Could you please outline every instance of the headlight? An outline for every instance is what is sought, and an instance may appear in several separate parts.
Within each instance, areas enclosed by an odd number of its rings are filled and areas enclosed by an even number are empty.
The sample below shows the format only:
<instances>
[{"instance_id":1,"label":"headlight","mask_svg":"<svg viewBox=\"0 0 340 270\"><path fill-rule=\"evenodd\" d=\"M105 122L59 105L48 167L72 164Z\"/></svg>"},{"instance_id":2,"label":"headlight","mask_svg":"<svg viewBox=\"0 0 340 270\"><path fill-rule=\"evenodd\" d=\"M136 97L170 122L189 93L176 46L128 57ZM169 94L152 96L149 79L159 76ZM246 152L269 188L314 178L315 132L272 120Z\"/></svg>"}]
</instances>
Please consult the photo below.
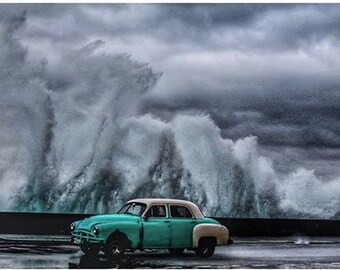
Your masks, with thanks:
<instances>
[{"instance_id":1,"label":"headlight","mask_svg":"<svg viewBox=\"0 0 340 270\"><path fill-rule=\"evenodd\" d=\"M92 231L94 234L98 234L99 232L99 230L98 229L95 225L92 230Z\"/></svg>"},{"instance_id":2,"label":"headlight","mask_svg":"<svg viewBox=\"0 0 340 270\"><path fill-rule=\"evenodd\" d=\"M75 228L75 224L73 223L71 223L70 226L71 231L73 231Z\"/></svg>"}]
</instances>

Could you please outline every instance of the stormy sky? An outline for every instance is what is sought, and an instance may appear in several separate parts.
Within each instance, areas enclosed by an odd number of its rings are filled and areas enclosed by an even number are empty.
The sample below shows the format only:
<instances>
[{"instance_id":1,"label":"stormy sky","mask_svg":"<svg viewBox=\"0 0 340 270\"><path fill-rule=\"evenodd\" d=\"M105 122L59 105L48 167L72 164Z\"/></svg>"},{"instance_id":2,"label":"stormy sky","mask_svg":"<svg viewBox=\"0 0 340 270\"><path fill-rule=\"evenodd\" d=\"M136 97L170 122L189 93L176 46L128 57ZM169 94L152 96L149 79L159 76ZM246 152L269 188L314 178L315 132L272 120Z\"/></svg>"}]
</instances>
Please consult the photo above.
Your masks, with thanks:
<instances>
[{"instance_id":1,"label":"stormy sky","mask_svg":"<svg viewBox=\"0 0 340 270\"><path fill-rule=\"evenodd\" d=\"M201 112L210 114L222 131L222 137L236 139L251 135L257 136L263 155L270 157L278 171L284 173L290 172L299 167L314 169L316 174L329 180L340 174L340 78L339 74L340 60L340 4L325 5L251 4L121 4L96 5L30 4L0 5L0 24L7 18L26 11L27 22L17 35L28 51L30 60L47 59L52 73L61 74L58 63L66 48L78 48L95 41L101 45L100 51L115 53L127 53L135 60L148 63L154 71L163 74L157 85L144 99L144 110L167 120L178 112L191 114Z\"/></svg>"}]
</instances>

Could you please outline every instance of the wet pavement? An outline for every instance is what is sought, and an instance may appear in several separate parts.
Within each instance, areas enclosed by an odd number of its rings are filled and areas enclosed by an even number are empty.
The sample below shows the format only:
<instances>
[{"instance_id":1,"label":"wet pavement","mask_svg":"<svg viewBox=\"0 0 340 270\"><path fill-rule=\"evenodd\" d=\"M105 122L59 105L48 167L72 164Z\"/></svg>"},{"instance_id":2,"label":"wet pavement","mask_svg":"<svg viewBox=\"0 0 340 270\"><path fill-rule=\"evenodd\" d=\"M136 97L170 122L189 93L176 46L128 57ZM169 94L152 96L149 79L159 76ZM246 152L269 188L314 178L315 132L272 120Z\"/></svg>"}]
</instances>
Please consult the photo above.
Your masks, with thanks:
<instances>
[{"instance_id":1,"label":"wet pavement","mask_svg":"<svg viewBox=\"0 0 340 270\"><path fill-rule=\"evenodd\" d=\"M233 245L225 247L218 247L213 257L206 259L196 257L194 252L186 252L181 256L175 257L164 251L159 251L137 252L126 256L120 261L109 261L102 255L94 257L85 256L79 249L79 247L67 244L67 238L60 238L56 237L42 238L29 236L13 237L0 236L0 268L69 268L73 269L90 268L317 268L340 269L340 238L308 238L304 237L282 238L236 238Z\"/></svg>"}]
</instances>

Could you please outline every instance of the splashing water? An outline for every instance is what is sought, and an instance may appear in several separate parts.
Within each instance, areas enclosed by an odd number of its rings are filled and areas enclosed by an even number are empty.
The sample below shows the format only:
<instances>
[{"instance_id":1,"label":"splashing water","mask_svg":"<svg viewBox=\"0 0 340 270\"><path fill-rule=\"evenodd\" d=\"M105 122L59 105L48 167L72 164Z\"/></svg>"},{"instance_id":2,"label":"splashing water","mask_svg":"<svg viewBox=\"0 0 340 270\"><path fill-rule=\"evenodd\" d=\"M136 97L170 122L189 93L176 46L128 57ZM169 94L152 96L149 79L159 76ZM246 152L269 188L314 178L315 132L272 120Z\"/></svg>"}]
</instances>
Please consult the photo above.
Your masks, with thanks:
<instances>
[{"instance_id":1,"label":"splashing water","mask_svg":"<svg viewBox=\"0 0 340 270\"><path fill-rule=\"evenodd\" d=\"M142 114L140 110L145 93L154 87L160 75L153 72L149 66L133 61L126 55L106 55L95 50L104 42L97 41L77 51L68 51L53 68L48 67L46 60L36 64L27 61L27 52L12 33L25 22L25 14L9 20L0 30L1 45L0 50L0 129L0 206L1 210L64 212L90 212L103 213L117 210L126 200L137 197L167 197L188 199L199 204L206 214L218 216L251 217L314 217L331 218L337 213L340 203L339 179L326 183L319 180L313 172L302 168L285 176L278 176L270 161L259 154L256 137L248 137L233 141L222 137L218 128L208 114L188 115L178 114L171 120L166 122L150 114Z\"/></svg>"}]
</instances>

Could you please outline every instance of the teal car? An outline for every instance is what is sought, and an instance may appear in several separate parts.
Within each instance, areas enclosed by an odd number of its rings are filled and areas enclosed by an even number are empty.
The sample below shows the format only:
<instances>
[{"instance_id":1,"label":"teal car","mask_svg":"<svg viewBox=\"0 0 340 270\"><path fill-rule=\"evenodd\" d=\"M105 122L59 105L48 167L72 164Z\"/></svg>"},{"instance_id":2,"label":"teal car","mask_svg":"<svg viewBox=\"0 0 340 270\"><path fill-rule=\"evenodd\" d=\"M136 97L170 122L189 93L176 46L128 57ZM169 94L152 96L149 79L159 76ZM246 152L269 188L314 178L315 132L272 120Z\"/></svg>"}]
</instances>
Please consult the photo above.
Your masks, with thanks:
<instances>
[{"instance_id":1,"label":"teal car","mask_svg":"<svg viewBox=\"0 0 340 270\"><path fill-rule=\"evenodd\" d=\"M230 238L228 229L215 220L210 218L206 218L195 204L189 201L169 199L136 199L128 202L115 214L96 215L83 220L77 221L71 224L72 242L80 245L81 250L86 254L95 254L102 250L107 257L117 257L123 255L125 251L130 251L150 249L168 249L171 254L180 255L185 249L194 250L199 257L209 257L213 255L216 246L232 244L232 240Z\"/></svg>"}]
</instances>

